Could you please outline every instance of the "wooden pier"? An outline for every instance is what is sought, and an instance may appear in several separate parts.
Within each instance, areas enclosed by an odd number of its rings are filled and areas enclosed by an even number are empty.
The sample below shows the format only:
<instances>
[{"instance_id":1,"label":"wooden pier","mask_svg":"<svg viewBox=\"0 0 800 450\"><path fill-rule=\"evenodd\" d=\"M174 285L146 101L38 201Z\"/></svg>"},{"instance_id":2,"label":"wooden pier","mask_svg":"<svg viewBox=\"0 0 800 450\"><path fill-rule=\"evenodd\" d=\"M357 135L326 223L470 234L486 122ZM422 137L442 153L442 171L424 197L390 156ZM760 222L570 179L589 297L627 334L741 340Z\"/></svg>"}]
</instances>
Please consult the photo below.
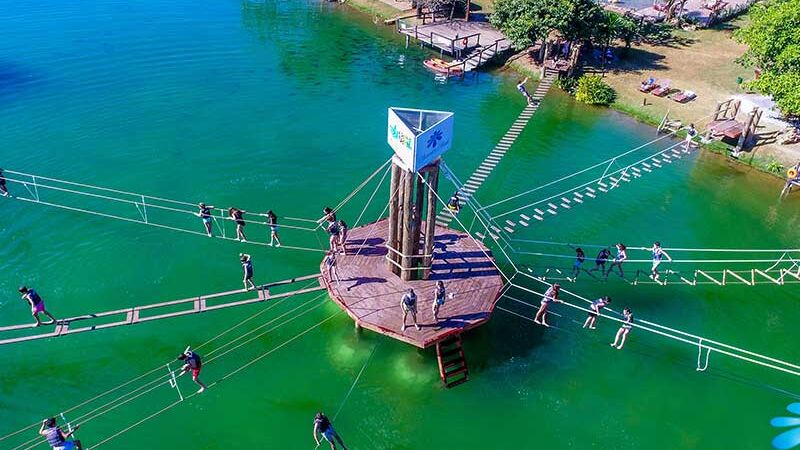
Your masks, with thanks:
<instances>
[{"instance_id":1,"label":"wooden pier","mask_svg":"<svg viewBox=\"0 0 800 450\"><path fill-rule=\"evenodd\" d=\"M61 319L54 324L37 327L32 324L16 325L0 327L0 335L17 334L33 329L38 331L38 334L17 336L0 339L0 345L4 345L109 328L181 316L258 303L299 294L323 290L319 273L257 286L256 290L247 290L242 289L165 302L89 314ZM308 286L288 292L273 293L272 288L296 283L309 280ZM88 325L77 327L73 325L87 323Z\"/></svg>"},{"instance_id":2,"label":"wooden pier","mask_svg":"<svg viewBox=\"0 0 800 450\"><path fill-rule=\"evenodd\" d=\"M389 219L376 222L348 231L347 255L338 255L337 260L338 282L331 280L326 268L322 265L323 279L333 300L355 321L356 325L421 348L425 348L484 323L489 320L504 283L500 273L495 267L489 249L463 232L436 226L431 274L428 279L404 281L390 270L385 261L388 251L385 245L389 230ZM415 289L417 297L417 320L421 328L419 332L412 326L401 332L402 319L401 298L408 287ZM447 302L439 309L439 322L434 322L431 308L436 280L443 280L448 294Z\"/></svg>"}]
</instances>

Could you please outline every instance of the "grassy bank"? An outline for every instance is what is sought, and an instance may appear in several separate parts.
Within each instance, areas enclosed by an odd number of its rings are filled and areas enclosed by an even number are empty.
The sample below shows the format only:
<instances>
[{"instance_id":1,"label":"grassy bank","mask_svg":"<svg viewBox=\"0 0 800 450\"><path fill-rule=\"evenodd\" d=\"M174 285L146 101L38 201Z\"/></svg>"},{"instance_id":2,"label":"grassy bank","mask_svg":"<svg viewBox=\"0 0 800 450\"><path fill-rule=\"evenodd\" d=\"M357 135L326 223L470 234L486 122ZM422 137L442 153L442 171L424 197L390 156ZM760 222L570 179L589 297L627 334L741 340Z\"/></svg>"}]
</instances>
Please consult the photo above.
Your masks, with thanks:
<instances>
[{"instance_id":1,"label":"grassy bank","mask_svg":"<svg viewBox=\"0 0 800 450\"><path fill-rule=\"evenodd\" d=\"M382 2L375 0L346 0L345 3L349 6L373 18L377 18L381 21L394 18L402 14L400 10L391 7Z\"/></svg>"}]
</instances>

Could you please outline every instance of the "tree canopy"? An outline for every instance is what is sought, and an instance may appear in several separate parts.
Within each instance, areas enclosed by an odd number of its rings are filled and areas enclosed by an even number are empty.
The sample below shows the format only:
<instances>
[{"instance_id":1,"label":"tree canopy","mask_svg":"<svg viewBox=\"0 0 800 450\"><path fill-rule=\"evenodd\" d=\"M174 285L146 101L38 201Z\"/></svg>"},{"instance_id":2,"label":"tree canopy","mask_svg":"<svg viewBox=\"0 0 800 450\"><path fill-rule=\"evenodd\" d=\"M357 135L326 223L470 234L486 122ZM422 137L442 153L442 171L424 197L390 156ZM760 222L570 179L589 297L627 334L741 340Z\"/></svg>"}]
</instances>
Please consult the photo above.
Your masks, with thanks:
<instances>
[{"instance_id":1,"label":"tree canopy","mask_svg":"<svg viewBox=\"0 0 800 450\"><path fill-rule=\"evenodd\" d=\"M547 37L548 33L555 30L561 33L565 39L572 41L581 40L590 40L597 36L605 20L603 10L595 0L496 0L495 5L495 11L491 18L493 24L502 30L507 37L518 47L528 46Z\"/></svg>"},{"instance_id":2,"label":"tree canopy","mask_svg":"<svg viewBox=\"0 0 800 450\"><path fill-rule=\"evenodd\" d=\"M751 23L736 32L735 38L749 47L741 59L743 63L760 67L763 75L747 84L761 92L772 96L778 106L786 116L800 116L800 0L771 0L753 6L750 11Z\"/></svg>"}]
</instances>

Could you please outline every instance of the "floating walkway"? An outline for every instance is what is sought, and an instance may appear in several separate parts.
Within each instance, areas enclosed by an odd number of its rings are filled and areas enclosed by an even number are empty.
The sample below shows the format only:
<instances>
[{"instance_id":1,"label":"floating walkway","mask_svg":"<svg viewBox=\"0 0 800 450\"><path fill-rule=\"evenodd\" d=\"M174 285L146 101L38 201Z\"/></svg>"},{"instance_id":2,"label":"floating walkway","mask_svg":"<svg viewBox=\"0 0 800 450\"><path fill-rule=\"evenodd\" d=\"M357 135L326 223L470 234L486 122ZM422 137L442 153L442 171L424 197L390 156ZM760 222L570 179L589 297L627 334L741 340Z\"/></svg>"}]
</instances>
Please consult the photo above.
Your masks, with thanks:
<instances>
[{"instance_id":1,"label":"floating walkway","mask_svg":"<svg viewBox=\"0 0 800 450\"><path fill-rule=\"evenodd\" d=\"M54 330L31 335L11 337L0 340L0 345L5 345L72 334L140 323L253 304L300 294L324 290L320 274L313 274L258 286L256 290L247 291L242 289L178 300L89 314L57 320ZM0 327L0 336L31 329L42 330L52 327L52 325L37 327L32 324ZM310 280L307 286L288 292L272 293L271 288ZM257 294L256 298L239 299L244 294ZM80 327L73 326L86 322L100 322Z\"/></svg>"},{"instance_id":2,"label":"floating walkway","mask_svg":"<svg viewBox=\"0 0 800 450\"><path fill-rule=\"evenodd\" d=\"M475 193L489 176L505 154L514 143L538 108L541 100L547 93L554 82L556 77L552 74L548 74L540 82L532 97L534 101L525 107L516 120L490 153L458 191L459 200L466 203ZM437 226L447 227L453 219L453 215L458 213L445 208L437 215L436 222Z\"/></svg>"}]
</instances>

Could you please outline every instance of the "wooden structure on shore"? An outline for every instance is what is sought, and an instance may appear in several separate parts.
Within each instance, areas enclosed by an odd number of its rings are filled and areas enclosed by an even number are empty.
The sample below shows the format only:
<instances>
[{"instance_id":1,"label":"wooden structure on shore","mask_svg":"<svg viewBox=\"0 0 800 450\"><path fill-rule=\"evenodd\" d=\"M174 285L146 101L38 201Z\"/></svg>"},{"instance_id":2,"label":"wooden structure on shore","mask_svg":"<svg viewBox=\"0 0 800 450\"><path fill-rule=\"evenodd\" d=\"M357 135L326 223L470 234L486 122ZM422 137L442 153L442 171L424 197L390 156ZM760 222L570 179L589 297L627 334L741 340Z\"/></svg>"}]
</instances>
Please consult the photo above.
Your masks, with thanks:
<instances>
[{"instance_id":1,"label":"wooden structure on shore","mask_svg":"<svg viewBox=\"0 0 800 450\"><path fill-rule=\"evenodd\" d=\"M55 324L45 325L36 328L34 324L17 325L0 327L2 335L18 334L17 336L0 339L0 345L4 345L116 327L182 316L259 303L309 292L324 290L319 273L257 286L257 290L247 290L241 289L171 301L76 316L57 320ZM310 280L309 286L292 291L277 293L272 293L270 288L297 283ZM21 334L33 329L40 332L36 334ZM241 300L241 296L248 297ZM76 327L81 324L88 325Z\"/></svg>"},{"instance_id":2,"label":"wooden structure on shore","mask_svg":"<svg viewBox=\"0 0 800 450\"><path fill-rule=\"evenodd\" d=\"M758 107L754 107L747 115L743 123L737 120L741 107L741 101L737 99L730 99L718 103L713 119L708 126L707 138L712 138L725 139L736 142L735 147L733 152L733 156L738 156L741 151L747 148L751 148L757 141L756 131L763 113Z\"/></svg>"},{"instance_id":3,"label":"wooden structure on shore","mask_svg":"<svg viewBox=\"0 0 800 450\"><path fill-rule=\"evenodd\" d=\"M389 205L389 217L348 230L347 254L337 257L336 270L329 270L324 260L321 265L324 282L334 302L354 320L357 328L364 328L421 348L436 346L441 379L447 388L468 380L468 370L460 339L461 333L488 321L505 283L487 247L467 233L435 224L437 208L441 203L437 192L441 161L440 155L449 148L452 135L452 113L391 108L389 112L389 143L396 152L393 161ZM410 287L417 295L416 321L420 328L404 327L401 299ZM432 309L436 281L442 281L448 294L444 305L440 307L438 320L434 320Z\"/></svg>"}]
</instances>

